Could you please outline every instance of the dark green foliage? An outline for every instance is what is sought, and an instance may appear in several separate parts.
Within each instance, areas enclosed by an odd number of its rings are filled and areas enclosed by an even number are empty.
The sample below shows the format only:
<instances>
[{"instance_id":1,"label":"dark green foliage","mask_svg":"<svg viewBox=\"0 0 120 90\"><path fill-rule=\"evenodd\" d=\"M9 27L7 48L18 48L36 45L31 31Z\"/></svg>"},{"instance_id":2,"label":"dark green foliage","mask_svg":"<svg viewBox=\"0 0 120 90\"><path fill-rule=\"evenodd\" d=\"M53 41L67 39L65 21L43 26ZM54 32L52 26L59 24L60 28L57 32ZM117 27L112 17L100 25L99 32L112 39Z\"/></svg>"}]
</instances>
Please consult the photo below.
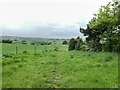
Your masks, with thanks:
<instances>
[{"instance_id":1,"label":"dark green foliage","mask_svg":"<svg viewBox=\"0 0 120 90\"><path fill-rule=\"evenodd\" d=\"M83 43L82 39L78 37L76 39L72 38L71 40L70 38L69 45L69 49L67 50L80 50L80 47Z\"/></svg>"},{"instance_id":2,"label":"dark green foliage","mask_svg":"<svg viewBox=\"0 0 120 90\"><path fill-rule=\"evenodd\" d=\"M24 64L20 63L18 65L19 68L23 67L23 65Z\"/></svg>"},{"instance_id":3,"label":"dark green foliage","mask_svg":"<svg viewBox=\"0 0 120 90\"><path fill-rule=\"evenodd\" d=\"M86 51L86 44L85 46L84 44L80 46L80 50Z\"/></svg>"},{"instance_id":4,"label":"dark green foliage","mask_svg":"<svg viewBox=\"0 0 120 90\"><path fill-rule=\"evenodd\" d=\"M63 41L63 43L61 44L66 45L69 43L66 41L67 40Z\"/></svg>"},{"instance_id":5,"label":"dark green foliage","mask_svg":"<svg viewBox=\"0 0 120 90\"><path fill-rule=\"evenodd\" d=\"M4 40L3 38L2 43L12 43L12 40L6 39L8 40Z\"/></svg>"},{"instance_id":6,"label":"dark green foliage","mask_svg":"<svg viewBox=\"0 0 120 90\"><path fill-rule=\"evenodd\" d=\"M2 65L9 65L9 64L21 62L21 60L19 59L11 60L11 58L7 59L2 62Z\"/></svg>"},{"instance_id":7,"label":"dark green foliage","mask_svg":"<svg viewBox=\"0 0 120 90\"><path fill-rule=\"evenodd\" d=\"M19 41L16 39L14 39L14 41Z\"/></svg>"},{"instance_id":8,"label":"dark green foliage","mask_svg":"<svg viewBox=\"0 0 120 90\"><path fill-rule=\"evenodd\" d=\"M51 45L53 43L51 42L39 42L40 45Z\"/></svg>"},{"instance_id":9,"label":"dark green foliage","mask_svg":"<svg viewBox=\"0 0 120 90\"><path fill-rule=\"evenodd\" d=\"M51 45L52 43L53 42L48 42L48 45Z\"/></svg>"},{"instance_id":10,"label":"dark green foliage","mask_svg":"<svg viewBox=\"0 0 120 90\"><path fill-rule=\"evenodd\" d=\"M9 58L13 56L12 54L3 54L2 56L5 58Z\"/></svg>"},{"instance_id":11,"label":"dark green foliage","mask_svg":"<svg viewBox=\"0 0 120 90\"><path fill-rule=\"evenodd\" d=\"M70 58L74 58L74 55L72 54L71 53Z\"/></svg>"},{"instance_id":12,"label":"dark green foliage","mask_svg":"<svg viewBox=\"0 0 120 90\"><path fill-rule=\"evenodd\" d=\"M119 15L120 17L120 11L119 6L120 8L119 0L117 0L110 3L105 6L101 6L100 10L99 8L99 12L98 14L94 14L94 18L88 23L87 28L87 29L80 28L80 32L84 34L84 36L87 36L86 39L87 44L89 48L89 50L96 51L106 51L110 52L114 51L118 52L120 50L118 50L120 46L120 20Z\"/></svg>"},{"instance_id":13,"label":"dark green foliage","mask_svg":"<svg viewBox=\"0 0 120 90\"><path fill-rule=\"evenodd\" d=\"M113 57L111 56L107 56L105 59L106 62L110 61L110 59L111 61Z\"/></svg>"},{"instance_id":14,"label":"dark green foliage","mask_svg":"<svg viewBox=\"0 0 120 90\"><path fill-rule=\"evenodd\" d=\"M75 46L75 50L80 50L80 48L83 43L82 39L79 37L77 37L76 41L77 39L77 42Z\"/></svg>"},{"instance_id":15,"label":"dark green foliage","mask_svg":"<svg viewBox=\"0 0 120 90\"><path fill-rule=\"evenodd\" d=\"M75 48L76 43L77 43L76 39L72 38L72 40L71 38L69 42L69 46L68 50L71 51L69 50L74 50Z\"/></svg>"},{"instance_id":16,"label":"dark green foliage","mask_svg":"<svg viewBox=\"0 0 120 90\"><path fill-rule=\"evenodd\" d=\"M23 54L27 54L28 52L27 51L23 51Z\"/></svg>"},{"instance_id":17,"label":"dark green foliage","mask_svg":"<svg viewBox=\"0 0 120 90\"><path fill-rule=\"evenodd\" d=\"M20 42L23 44L27 44L27 41L23 40Z\"/></svg>"},{"instance_id":18,"label":"dark green foliage","mask_svg":"<svg viewBox=\"0 0 120 90\"><path fill-rule=\"evenodd\" d=\"M48 42L42 41L40 42L31 42L31 45L51 45L52 43L53 42Z\"/></svg>"},{"instance_id":19,"label":"dark green foliage","mask_svg":"<svg viewBox=\"0 0 120 90\"><path fill-rule=\"evenodd\" d=\"M31 45L35 45L35 43L31 43Z\"/></svg>"},{"instance_id":20,"label":"dark green foliage","mask_svg":"<svg viewBox=\"0 0 120 90\"><path fill-rule=\"evenodd\" d=\"M75 50L80 50L80 42L78 40L75 46Z\"/></svg>"}]
</instances>

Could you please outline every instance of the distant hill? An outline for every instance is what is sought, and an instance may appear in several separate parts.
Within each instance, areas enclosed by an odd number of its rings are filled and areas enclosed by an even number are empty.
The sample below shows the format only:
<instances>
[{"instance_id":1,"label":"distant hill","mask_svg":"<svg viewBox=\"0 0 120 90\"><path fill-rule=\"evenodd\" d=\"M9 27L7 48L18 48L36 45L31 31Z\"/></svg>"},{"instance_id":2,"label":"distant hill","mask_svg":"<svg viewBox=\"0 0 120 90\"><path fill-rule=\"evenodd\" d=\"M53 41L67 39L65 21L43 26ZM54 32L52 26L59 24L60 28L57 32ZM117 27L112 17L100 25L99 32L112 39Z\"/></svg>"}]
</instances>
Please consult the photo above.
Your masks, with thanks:
<instances>
[{"instance_id":1,"label":"distant hill","mask_svg":"<svg viewBox=\"0 0 120 90\"><path fill-rule=\"evenodd\" d=\"M32 37L23 37L11 36L0 36L0 38L5 39L16 39L22 41L22 40L29 41L50 41L53 40L51 41L58 40L69 40L67 39L60 39L48 38L44 38Z\"/></svg>"}]
</instances>

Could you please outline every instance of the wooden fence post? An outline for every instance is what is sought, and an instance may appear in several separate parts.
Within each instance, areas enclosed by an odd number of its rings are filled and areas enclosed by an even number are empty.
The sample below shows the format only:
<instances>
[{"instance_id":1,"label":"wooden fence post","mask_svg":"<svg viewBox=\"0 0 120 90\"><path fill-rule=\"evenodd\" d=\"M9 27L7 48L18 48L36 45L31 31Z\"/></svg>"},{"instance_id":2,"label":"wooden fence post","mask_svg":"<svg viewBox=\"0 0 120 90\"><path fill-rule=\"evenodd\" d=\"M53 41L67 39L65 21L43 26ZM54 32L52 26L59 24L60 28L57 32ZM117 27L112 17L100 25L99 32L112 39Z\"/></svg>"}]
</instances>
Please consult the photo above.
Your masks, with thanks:
<instances>
[{"instance_id":1,"label":"wooden fence post","mask_svg":"<svg viewBox=\"0 0 120 90\"><path fill-rule=\"evenodd\" d=\"M34 49L34 55L36 52L36 45Z\"/></svg>"},{"instance_id":2,"label":"wooden fence post","mask_svg":"<svg viewBox=\"0 0 120 90\"><path fill-rule=\"evenodd\" d=\"M16 54L18 54L18 47L16 45Z\"/></svg>"}]
</instances>

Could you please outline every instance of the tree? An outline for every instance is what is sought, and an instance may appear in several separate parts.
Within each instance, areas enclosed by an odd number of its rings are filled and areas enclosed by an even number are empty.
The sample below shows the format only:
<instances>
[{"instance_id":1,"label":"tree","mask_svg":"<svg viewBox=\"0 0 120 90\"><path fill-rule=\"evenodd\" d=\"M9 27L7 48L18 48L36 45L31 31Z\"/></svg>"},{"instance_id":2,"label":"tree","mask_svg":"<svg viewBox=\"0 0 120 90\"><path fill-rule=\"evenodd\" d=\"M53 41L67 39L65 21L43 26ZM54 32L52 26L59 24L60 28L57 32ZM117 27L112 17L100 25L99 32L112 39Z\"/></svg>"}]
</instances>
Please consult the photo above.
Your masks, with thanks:
<instances>
[{"instance_id":1,"label":"tree","mask_svg":"<svg viewBox=\"0 0 120 90\"><path fill-rule=\"evenodd\" d=\"M83 42L81 38L79 37L77 37L76 40L77 42L75 46L75 50L80 50L80 48Z\"/></svg>"},{"instance_id":2,"label":"tree","mask_svg":"<svg viewBox=\"0 0 120 90\"><path fill-rule=\"evenodd\" d=\"M27 44L27 41L23 40L22 41L21 40L22 44Z\"/></svg>"},{"instance_id":3,"label":"tree","mask_svg":"<svg viewBox=\"0 0 120 90\"><path fill-rule=\"evenodd\" d=\"M79 37L75 38L77 39L72 38L70 39L69 44L69 48L67 49L72 50L80 50L80 47L83 43L82 39Z\"/></svg>"},{"instance_id":4,"label":"tree","mask_svg":"<svg viewBox=\"0 0 120 90\"><path fill-rule=\"evenodd\" d=\"M76 43L77 43L76 39L72 38L71 38L69 42L69 46L68 50L71 51L69 50L74 50L75 48Z\"/></svg>"},{"instance_id":5,"label":"tree","mask_svg":"<svg viewBox=\"0 0 120 90\"><path fill-rule=\"evenodd\" d=\"M68 43L65 39L62 44L65 45L69 44Z\"/></svg>"},{"instance_id":6,"label":"tree","mask_svg":"<svg viewBox=\"0 0 120 90\"><path fill-rule=\"evenodd\" d=\"M5 41L3 38L2 43L12 43L12 40L6 39Z\"/></svg>"},{"instance_id":7,"label":"tree","mask_svg":"<svg viewBox=\"0 0 120 90\"><path fill-rule=\"evenodd\" d=\"M120 8L119 0L116 0L111 3L109 3L105 6L101 6L101 8L99 10L98 14L94 14L94 16L88 24L87 27L87 29L80 28L80 32L81 32L85 35L83 36L87 36L86 39L89 48L94 51L101 51L101 50L105 51L109 51L109 52L113 51L117 51L117 50L119 47L120 37L119 39L120 35L120 28L119 30L120 24L120 20L119 18L120 14L120 10L119 6Z\"/></svg>"},{"instance_id":8,"label":"tree","mask_svg":"<svg viewBox=\"0 0 120 90\"><path fill-rule=\"evenodd\" d=\"M53 42L48 42L48 45L51 45L52 43Z\"/></svg>"},{"instance_id":9,"label":"tree","mask_svg":"<svg viewBox=\"0 0 120 90\"><path fill-rule=\"evenodd\" d=\"M32 41L31 45L35 45L34 41L33 43Z\"/></svg>"},{"instance_id":10,"label":"tree","mask_svg":"<svg viewBox=\"0 0 120 90\"><path fill-rule=\"evenodd\" d=\"M75 50L80 50L80 42L78 40L75 46Z\"/></svg>"}]
</instances>

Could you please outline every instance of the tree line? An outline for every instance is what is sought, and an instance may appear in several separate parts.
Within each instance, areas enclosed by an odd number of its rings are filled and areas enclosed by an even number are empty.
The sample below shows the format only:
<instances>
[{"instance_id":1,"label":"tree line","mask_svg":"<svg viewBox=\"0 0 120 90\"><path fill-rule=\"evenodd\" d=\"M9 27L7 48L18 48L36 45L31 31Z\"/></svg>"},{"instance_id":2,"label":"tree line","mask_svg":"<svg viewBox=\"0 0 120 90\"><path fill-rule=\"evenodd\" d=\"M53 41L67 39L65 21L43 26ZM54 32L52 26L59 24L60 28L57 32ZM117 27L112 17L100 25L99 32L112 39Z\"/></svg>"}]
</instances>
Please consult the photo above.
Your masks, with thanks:
<instances>
[{"instance_id":1,"label":"tree line","mask_svg":"<svg viewBox=\"0 0 120 90\"><path fill-rule=\"evenodd\" d=\"M3 43L7 43L11 44L16 42L19 43L24 44L28 44L27 40L26 42L26 40L22 40L18 42L17 42L16 38L15 40L6 39L2 39L1 43L2 42ZM42 41L40 42L30 42L28 43L32 45L51 45L52 43L53 42L48 42Z\"/></svg>"}]
</instances>

